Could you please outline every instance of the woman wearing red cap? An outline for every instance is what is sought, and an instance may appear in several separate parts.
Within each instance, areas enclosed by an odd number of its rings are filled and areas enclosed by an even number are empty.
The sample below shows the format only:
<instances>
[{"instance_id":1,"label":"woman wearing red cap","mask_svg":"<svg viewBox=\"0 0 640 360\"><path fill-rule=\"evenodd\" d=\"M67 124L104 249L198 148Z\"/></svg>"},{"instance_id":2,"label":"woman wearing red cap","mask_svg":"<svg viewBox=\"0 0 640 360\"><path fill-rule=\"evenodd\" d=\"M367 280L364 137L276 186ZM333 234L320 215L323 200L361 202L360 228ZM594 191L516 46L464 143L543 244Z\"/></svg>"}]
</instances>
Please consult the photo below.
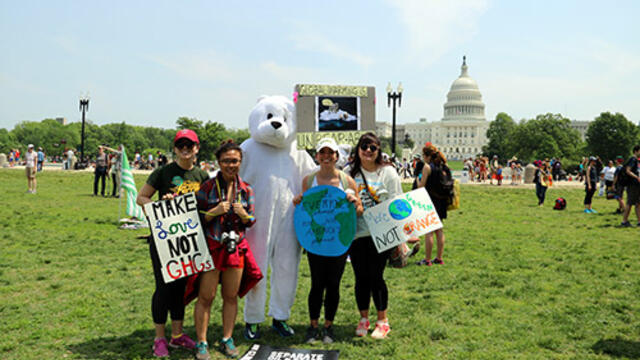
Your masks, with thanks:
<instances>
[{"instance_id":1,"label":"woman wearing red cap","mask_svg":"<svg viewBox=\"0 0 640 360\"><path fill-rule=\"evenodd\" d=\"M187 279L184 278L165 284L160 269L160 263L154 241L149 239L150 251L156 284L156 288L152 298L152 314L155 327L155 338L153 348L155 357L164 357L169 356L168 347L181 347L191 349L195 348L195 342L182 332L185 306L183 300ZM200 184L208 179L209 175L204 171L194 166L194 159L199 149L199 140L197 135L193 130L186 129L178 131L174 139L174 151L176 155L176 161L154 170L139 193L136 202L141 206L152 201L151 197L158 191L158 200L169 199L175 196L199 190ZM165 325L168 313L170 313L172 322L171 327L172 338L168 343L165 337Z\"/></svg>"}]
</instances>

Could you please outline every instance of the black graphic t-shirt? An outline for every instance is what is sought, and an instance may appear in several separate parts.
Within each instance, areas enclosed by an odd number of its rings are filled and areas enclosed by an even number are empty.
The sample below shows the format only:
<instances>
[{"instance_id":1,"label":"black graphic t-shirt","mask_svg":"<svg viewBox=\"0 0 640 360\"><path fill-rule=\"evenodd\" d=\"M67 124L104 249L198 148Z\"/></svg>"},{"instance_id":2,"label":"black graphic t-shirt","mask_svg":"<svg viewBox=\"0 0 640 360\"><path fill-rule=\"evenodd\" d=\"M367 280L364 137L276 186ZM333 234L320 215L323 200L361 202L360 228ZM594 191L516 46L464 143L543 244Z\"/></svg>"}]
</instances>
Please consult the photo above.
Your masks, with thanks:
<instances>
[{"instance_id":1,"label":"black graphic t-shirt","mask_svg":"<svg viewBox=\"0 0 640 360\"><path fill-rule=\"evenodd\" d=\"M160 199L166 194L170 193L180 195L192 192L198 191L201 183L209 179L208 173L201 169L196 167L186 170L180 167L175 161L165 166L160 167L153 171L147 180L148 184L158 191L158 199Z\"/></svg>"}]
</instances>

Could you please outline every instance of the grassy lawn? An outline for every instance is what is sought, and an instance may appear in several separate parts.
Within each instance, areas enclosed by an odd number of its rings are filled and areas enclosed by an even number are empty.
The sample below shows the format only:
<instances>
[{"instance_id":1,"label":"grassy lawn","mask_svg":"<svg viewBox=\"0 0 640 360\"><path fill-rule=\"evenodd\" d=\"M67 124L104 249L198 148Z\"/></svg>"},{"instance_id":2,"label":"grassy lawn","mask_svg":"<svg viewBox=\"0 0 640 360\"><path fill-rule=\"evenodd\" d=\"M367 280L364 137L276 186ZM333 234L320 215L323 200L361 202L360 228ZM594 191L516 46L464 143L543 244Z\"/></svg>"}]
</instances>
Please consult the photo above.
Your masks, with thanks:
<instances>
[{"instance_id":1,"label":"grassy lawn","mask_svg":"<svg viewBox=\"0 0 640 360\"><path fill-rule=\"evenodd\" d=\"M358 317L353 292L353 272L348 264L342 282L342 297L334 328L339 339L335 344L313 346L340 350L340 359L585 359L640 358L640 267L639 228L619 229L620 216L612 214L616 204L597 196L593 203L598 215L582 214L583 189L550 189L546 206L537 208L534 189L462 186L461 211L452 212L445 222L446 245L444 266L387 269L386 277L390 295L389 316L392 329L388 340L378 341L353 336ZM149 230L117 230L118 199L91 197L93 176L88 173L46 172L38 175L38 195L27 194L23 170L0 169L0 181L4 190L0 200L0 322L0 359L151 359L152 328L150 301L154 283L146 241L136 238ZM263 343L279 346L310 348L301 342L308 323L307 296L310 282L307 261L303 256L296 302L290 322L298 334L292 339L281 340L263 325ZM220 338L220 298L215 299L208 339L213 346ZM242 354L250 344L240 335L243 324L241 308L234 336ZM568 200L567 211L552 211L553 200L560 195ZM187 333L194 336L192 304L188 305L185 323ZM173 351L172 359L192 359L192 355L186 351ZM137 176L136 183L140 187L147 177ZM212 350L213 359L223 359L222 355Z\"/></svg>"}]
</instances>

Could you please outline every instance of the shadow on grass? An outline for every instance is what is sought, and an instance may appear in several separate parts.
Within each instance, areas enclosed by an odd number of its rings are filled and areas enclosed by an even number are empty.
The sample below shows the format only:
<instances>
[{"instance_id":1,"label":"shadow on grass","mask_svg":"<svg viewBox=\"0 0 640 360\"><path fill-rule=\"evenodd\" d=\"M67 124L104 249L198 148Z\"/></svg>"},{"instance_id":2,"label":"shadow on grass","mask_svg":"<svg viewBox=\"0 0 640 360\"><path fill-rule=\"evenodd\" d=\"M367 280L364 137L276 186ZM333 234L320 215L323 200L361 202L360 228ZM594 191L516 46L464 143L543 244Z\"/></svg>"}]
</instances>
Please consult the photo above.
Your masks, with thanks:
<instances>
[{"instance_id":1,"label":"shadow on grass","mask_svg":"<svg viewBox=\"0 0 640 360\"><path fill-rule=\"evenodd\" d=\"M640 359L640 342L636 341L631 341L618 338L613 339L602 339L592 346L593 351L599 354L605 354L611 356L617 357L621 357L633 359Z\"/></svg>"},{"instance_id":2,"label":"shadow on grass","mask_svg":"<svg viewBox=\"0 0 640 360\"><path fill-rule=\"evenodd\" d=\"M152 343L155 333L153 329L137 330L128 335L118 336L106 336L92 339L79 343L66 346L68 350L80 358L105 360L118 359L152 359ZM282 338L271 329L270 321L260 325L261 338L255 341L246 340L243 336L244 323L236 323L233 334L234 340L242 355L253 343L260 344L267 344L274 347L316 349L327 348L321 342L311 345L305 343L304 338L307 326L297 325L292 326L296 332L294 337ZM353 333L355 327L344 325L333 325L337 344L343 343L358 347L366 347L371 346L372 341L355 337ZM221 325L217 324L209 326L208 334L209 350L212 354L217 352L218 341L222 331ZM170 359L193 359L194 355L193 351L184 349L170 349ZM184 332L195 339L195 328L191 327L185 327Z\"/></svg>"}]
</instances>

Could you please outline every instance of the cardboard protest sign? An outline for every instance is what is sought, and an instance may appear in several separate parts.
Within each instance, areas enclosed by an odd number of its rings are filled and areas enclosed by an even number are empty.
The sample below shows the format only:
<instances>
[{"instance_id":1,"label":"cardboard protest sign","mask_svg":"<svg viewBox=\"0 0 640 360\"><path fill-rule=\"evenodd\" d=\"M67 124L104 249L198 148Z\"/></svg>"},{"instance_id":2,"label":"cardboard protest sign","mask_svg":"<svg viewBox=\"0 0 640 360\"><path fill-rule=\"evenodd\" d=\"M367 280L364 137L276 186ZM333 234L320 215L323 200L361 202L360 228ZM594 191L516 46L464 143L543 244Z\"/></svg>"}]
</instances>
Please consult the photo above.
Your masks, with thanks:
<instances>
[{"instance_id":1,"label":"cardboard protest sign","mask_svg":"<svg viewBox=\"0 0 640 360\"><path fill-rule=\"evenodd\" d=\"M166 283L198 273L215 269L210 255L198 214L196 197L194 193L188 193L169 199L145 204L145 209L160 261L163 278Z\"/></svg>"},{"instance_id":2,"label":"cardboard protest sign","mask_svg":"<svg viewBox=\"0 0 640 360\"><path fill-rule=\"evenodd\" d=\"M335 350L317 350L281 348L275 348L268 345L253 344L249 349L239 360L338 360L339 351Z\"/></svg>"},{"instance_id":3,"label":"cardboard protest sign","mask_svg":"<svg viewBox=\"0 0 640 360\"><path fill-rule=\"evenodd\" d=\"M302 247L311 253L324 256L338 256L344 254L350 246L354 238L356 230L356 214L354 205L347 201L345 192L335 186L321 185L310 188L303 195L302 201L296 208L294 214L294 225L297 237Z\"/></svg>"},{"instance_id":4,"label":"cardboard protest sign","mask_svg":"<svg viewBox=\"0 0 640 360\"><path fill-rule=\"evenodd\" d=\"M382 252L386 250L394 247L408 240L409 238L419 236L434 231L443 227L442 223L438 216L435 208L425 188L420 188L407 193L404 193L368 209L364 212L363 216L368 226L378 252Z\"/></svg>"}]
</instances>

